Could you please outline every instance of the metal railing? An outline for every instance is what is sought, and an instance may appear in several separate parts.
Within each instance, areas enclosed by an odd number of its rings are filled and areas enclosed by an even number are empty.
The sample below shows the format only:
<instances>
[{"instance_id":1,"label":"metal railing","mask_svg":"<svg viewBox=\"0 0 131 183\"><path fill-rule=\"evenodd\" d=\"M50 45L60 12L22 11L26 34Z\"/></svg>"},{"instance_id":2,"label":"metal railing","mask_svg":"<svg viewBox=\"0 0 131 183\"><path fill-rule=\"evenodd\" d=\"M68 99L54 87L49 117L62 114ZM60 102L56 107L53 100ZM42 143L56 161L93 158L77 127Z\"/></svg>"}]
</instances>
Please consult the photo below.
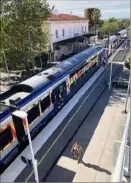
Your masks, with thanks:
<instances>
[{"instance_id":1,"label":"metal railing","mask_svg":"<svg viewBox=\"0 0 131 183\"><path fill-rule=\"evenodd\" d=\"M120 149L117 160L114 172L112 176L112 182L122 182L122 181L124 174L126 159L127 158L129 158L125 155L127 155L127 141L129 128L130 120L131 120L130 117L130 110L127 116L126 125L125 123L125 128L122 140L120 147ZM128 164L129 166L129 161Z\"/></svg>"}]
</instances>

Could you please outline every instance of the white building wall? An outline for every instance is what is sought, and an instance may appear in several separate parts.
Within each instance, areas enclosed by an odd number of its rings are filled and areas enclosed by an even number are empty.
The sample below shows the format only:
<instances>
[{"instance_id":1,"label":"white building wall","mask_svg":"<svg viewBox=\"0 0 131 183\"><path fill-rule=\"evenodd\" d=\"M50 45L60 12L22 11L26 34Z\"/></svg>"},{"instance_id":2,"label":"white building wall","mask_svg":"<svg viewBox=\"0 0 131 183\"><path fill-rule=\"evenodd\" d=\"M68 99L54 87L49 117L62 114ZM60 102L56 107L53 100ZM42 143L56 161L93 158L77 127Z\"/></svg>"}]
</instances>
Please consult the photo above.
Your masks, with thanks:
<instances>
[{"instance_id":1,"label":"white building wall","mask_svg":"<svg viewBox=\"0 0 131 183\"><path fill-rule=\"evenodd\" d=\"M53 45L53 44L58 42L64 40L79 36L83 35L88 33L88 20L81 20L71 21L67 20L69 21L51 21L49 22L50 38L50 44L52 52L54 52L54 56L55 60L59 59L63 55L67 55L72 53L73 51L73 44L75 49L75 44L77 48L78 45L79 47L80 48L82 44L81 43L77 44L73 43L69 49L67 45L66 46L62 46L61 45L60 50L54 50ZM56 36L56 29L58 32L58 39ZM83 46L88 44L85 41L85 45L83 42ZM64 28L64 37L62 31ZM83 28L83 33L82 30L82 26ZM86 28L86 33L85 30L85 26Z\"/></svg>"},{"instance_id":2,"label":"white building wall","mask_svg":"<svg viewBox=\"0 0 131 183\"><path fill-rule=\"evenodd\" d=\"M54 21L50 22L50 34L51 44L56 43L56 42L64 40L75 37L75 34L84 35L84 33L82 33L82 25L85 32L85 25L87 30L86 33L88 33L88 20L78 20L80 21L76 20L78 21ZM58 30L58 38L56 38L56 30ZM65 35L63 37L62 32L63 28L64 30Z\"/></svg>"}]
</instances>

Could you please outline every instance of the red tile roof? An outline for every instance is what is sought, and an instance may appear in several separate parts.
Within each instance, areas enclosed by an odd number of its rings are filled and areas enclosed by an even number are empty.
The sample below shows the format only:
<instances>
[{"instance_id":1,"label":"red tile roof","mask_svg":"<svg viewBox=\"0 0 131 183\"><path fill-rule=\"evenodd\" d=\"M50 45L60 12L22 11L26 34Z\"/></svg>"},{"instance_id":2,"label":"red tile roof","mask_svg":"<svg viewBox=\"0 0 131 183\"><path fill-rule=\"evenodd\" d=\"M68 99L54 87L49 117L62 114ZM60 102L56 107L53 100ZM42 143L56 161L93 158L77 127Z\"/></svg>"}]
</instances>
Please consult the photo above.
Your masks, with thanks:
<instances>
[{"instance_id":1,"label":"red tile roof","mask_svg":"<svg viewBox=\"0 0 131 183\"><path fill-rule=\"evenodd\" d=\"M82 17L77 16L68 14L50 14L49 16L49 20L52 21L58 21L71 20L88 20Z\"/></svg>"}]
</instances>

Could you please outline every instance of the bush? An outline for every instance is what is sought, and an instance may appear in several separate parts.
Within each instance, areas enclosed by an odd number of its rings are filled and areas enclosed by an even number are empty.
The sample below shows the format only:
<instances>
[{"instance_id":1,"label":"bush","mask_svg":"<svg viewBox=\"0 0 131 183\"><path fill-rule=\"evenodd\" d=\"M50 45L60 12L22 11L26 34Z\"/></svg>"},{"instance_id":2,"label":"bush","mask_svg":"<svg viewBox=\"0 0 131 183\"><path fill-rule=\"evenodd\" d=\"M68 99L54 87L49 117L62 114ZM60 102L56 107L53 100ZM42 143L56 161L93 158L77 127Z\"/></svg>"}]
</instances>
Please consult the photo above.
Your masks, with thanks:
<instances>
[{"instance_id":1,"label":"bush","mask_svg":"<svg viewBox=\"0 0 131 183\"><path fill-rule=\"evenodd\" d=\"M42 60L42 65L46 65L48 60L48 53L44 52L41 54L41 61L40 59L40 55L38 55L34 58L36 67L41 67L41 62Z\"/></svg>"}]
</instances>

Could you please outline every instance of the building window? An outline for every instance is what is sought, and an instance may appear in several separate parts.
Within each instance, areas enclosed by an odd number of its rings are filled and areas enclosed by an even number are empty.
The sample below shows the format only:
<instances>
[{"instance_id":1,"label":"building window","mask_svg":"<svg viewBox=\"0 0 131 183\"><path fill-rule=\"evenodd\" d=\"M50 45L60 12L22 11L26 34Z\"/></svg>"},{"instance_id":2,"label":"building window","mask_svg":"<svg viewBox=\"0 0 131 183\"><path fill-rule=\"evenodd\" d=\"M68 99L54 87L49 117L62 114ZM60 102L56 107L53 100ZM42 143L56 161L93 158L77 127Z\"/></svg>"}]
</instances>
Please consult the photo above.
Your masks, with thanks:
<instances>
[{"instance_id":1,"label":"building window","mask_svg":"<svg viewBox=\"0 0 131 183\"><path fill-rule=\"evenodd\" d=\"M63 28L62 31L63 38L65 34L63 33L65 33Z\"/></svg>"},{"instance_id":2,"label":"building window","mask_svg":"<svg viewBox=\"0 0 131 183\"><path fill-rule=\"evenodd\" d=\"M56 38L58 38L58 30L56 30Z\"/></svg>"}]
</instances>

